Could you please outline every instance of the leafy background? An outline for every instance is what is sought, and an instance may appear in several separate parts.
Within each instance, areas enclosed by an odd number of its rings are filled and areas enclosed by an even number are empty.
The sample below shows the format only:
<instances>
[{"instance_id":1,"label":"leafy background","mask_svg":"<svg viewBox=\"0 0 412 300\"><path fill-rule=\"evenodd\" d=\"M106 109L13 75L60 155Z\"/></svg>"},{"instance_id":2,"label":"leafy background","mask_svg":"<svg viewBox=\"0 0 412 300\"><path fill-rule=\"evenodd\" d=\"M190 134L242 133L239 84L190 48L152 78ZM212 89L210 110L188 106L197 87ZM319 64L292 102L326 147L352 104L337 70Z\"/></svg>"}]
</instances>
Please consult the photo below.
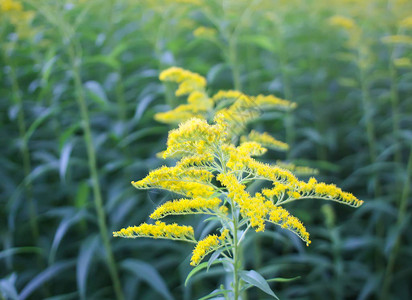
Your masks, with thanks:
<instances>
[{"instance_id":1,"label":"leafy background","mask_svg":"<svg viewBox=\"0 0 412 300\"><path fill-rule=\"evenodd\" d=\"M192 299L206 295L224 281L224 270L216 268L193 278L185 288L184 281L191 269L189 262L191 247L182 243L147 239L125 240L111 238L111 231L146 221L154 207L172 195L159 191L136 191L129 184L162 164L155 154L164 149L169 127L153 120L153 114L175 106L183 100L173 97L173 86L162 86L157 77L162 69L175 65L206 75L211 93L223 89L237 89L249 94L273 94L299 103L293 115L265 114L251 127L267 131L289 143L292 149L288 154L268 153L263 160L271 162L281 159L320 169L319 179L339 186L366 201L358 210L314 200L293 204L290 209L307 224L313 242L309 248L280 228L253 235L246 241L245 268L257 270L266 277L301 277L295 281L272 283L271 287L281 299L411 299L412 251L410 218L412 158L412 26L401 22L412 15L412 2L399 0L342 0L178 1L156 0L150 1L112 0L68 1L26 0L21 2L25 14L0 11L0 67L0 222L0 294L3 299ZM356 30L331 25L330 18L335 15L351 18L356 24ZM198 236L209 230L201 219L185 218L184 223L195 225ZM398 34L410 38L398 43L385 43L385 37ZM267 294L251 289L248 299L267 299ZM201 26L214 29L210 35L193 34Z\"/></svg>"}]
</instances>

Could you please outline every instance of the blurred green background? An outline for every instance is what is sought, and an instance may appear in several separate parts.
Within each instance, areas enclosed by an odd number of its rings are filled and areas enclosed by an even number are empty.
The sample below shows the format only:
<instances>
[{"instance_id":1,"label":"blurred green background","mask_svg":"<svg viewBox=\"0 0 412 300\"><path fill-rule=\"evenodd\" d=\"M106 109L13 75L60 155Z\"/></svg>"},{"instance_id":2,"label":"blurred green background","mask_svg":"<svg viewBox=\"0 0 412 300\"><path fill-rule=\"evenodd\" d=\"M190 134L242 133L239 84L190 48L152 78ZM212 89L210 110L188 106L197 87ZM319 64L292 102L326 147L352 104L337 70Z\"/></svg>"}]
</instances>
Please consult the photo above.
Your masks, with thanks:
<instances>
[{"instance_id":1,"label":"blurred green background","mask_svg":"<svg viewBox=\"0 0 412 300\"><path fill-rule=\"evenodd\" d=\"M0 0L0 299L197 299L207 294L224 281L224 269L214 269L197 276L185 287L184 280L191 269L189 262L192 246L177 242L143 239L129 240L112 238L111 231L143 222L157 205L174 196L162 191L137 191L129 184L165 162L155 156L164 149L169 127L152 120L156 112L165 111L184 101L173 96L174 86L163 86L158 79L159 71L171 66L179 66L206 76L211 94L222 89L237 89L249 95L272 94L299 103L292 115L266 114L250 127L269 132L290 144L291 149L288 154L270 153L263 158L269 163L280 159L319 169L318 180L338 185L366 202L358 209L312 200L293 203L291 211L306 224L312 240L310 248L280 228L251 236L246 245L245 268L257 270L267 278L302 276L296 281L270 284L280 299L412 299L411 175L412 171L412 0L150 0L143 1L121 0L61 0ZM199 236L206 229L202 219L187 217L182 223L194 225ZM252 289L247 299L267 299L267 295Z\"/></svg>"}]
</instances>

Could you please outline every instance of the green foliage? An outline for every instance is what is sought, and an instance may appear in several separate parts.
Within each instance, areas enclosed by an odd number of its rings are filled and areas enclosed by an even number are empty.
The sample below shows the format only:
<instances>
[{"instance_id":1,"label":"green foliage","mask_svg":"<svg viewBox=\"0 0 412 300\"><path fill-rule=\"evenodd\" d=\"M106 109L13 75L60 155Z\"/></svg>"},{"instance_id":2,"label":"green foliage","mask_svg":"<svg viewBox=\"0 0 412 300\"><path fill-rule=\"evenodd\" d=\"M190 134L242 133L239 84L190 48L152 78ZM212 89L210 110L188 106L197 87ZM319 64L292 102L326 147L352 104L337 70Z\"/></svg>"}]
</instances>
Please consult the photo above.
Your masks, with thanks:
<instances>
[{"instance_id":1,"label":"green foliage","mask_svg":"<svg viewBox=\"0 0 412 300\"><path fill-rule=\"evenodd\" d=\"M161 163L154 155L163 149L169 128L153 120L154 114L174 108L184 101L173 96L174 87L164 88L157 79L159 72L174 64L206 75L211 94L219 90L236 88L250 95L273 94L298 103L292 117L269 112L252 125L256 130L282 133L292 149L283 159L318 169L322 181L334 183L364 200L366 204L348 218L350 209L321 209L321 203L300 203L291 209L305 224L311 224L312 246L307 248L291 235L289 239L275 231L268 231L246 239L244 258L246 269L255 269L265 278L302 278L292 281L272 281L270 287L280 299L334 299L355 298L408 299L412 297L410 288L411 268L410 186L412 169L412 67L407 64L412 59L411 44L383 44L382 37L398 34L411 37L411 28L400 24L412 11L410 1L337 1L198 1L201 5L183 3L190 1L73 0L69 1L23 0L23 10L35 12L32 19L27 15L18 22L13 21L11 13L0 12L0 276L0 294L7 299L114 299L116 276L126 299L195 299L215 290L216 296L222 295L217 279L225 273L219 265L193 277L186 288L183 283L191 269L188 262L191 246L167 241L138 240L128 241L110 239L111 232L124 226L143 223L154 207L171 197L163 192L136 192L129 183L132 179L141 178ZM334 14L352 18L362 30L361 48L349 45L350 33L329 24L329 20ZM195 37L192 31L201 26L216 29L216 37ZM255 288L246 290L250 299L266 299L269 295ZM201 221L193 225L203 237L212 229ZM89 122L82 117L79 99L83 98ZM106 225L108 246L101 233L102 215ZM90 149L95 154L95 175L91 171ZM101 193L100 218L96 208L96 194ZM272 163L276 158L269 153L262 159ZM90 129L89 143L85 142L87 122ZM108 258L108 249L113 255L112 264ZM142 270L147 276L139 275L136 270ZM185 223L196 222L185 218Z\"/></svg>"}]
</instances>

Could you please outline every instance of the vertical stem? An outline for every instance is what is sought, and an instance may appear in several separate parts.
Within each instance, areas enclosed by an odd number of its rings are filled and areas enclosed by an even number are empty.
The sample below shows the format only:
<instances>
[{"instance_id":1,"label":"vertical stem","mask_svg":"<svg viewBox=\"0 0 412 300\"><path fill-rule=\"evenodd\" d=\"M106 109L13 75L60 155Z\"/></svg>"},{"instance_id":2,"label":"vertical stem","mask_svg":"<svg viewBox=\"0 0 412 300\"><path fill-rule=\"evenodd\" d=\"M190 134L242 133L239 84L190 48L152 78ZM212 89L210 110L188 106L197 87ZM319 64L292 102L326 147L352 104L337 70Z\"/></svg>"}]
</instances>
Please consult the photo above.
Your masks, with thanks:
<instances>
[{"instance_id":1,"label":"vertical stem","mask_svg":"<svg viewBox=\"0 0 412 300\"><path fill-rule=\"evenodd\" d=\"M400 122L399 107L398 108L399 101L396 78L396 70L393 64L393 61L391 60L389 67L391 83L390 91L391 97L392 108L393 134L395 140L395 144L397 144L399 140L399 126ZM395 163L400 164L401 162L401 149L399 145L398 146L395 152L394 157ZM398 165L395 166L398 167Z\"/></svg>"},{"instance_id":2,"label":"vertical stem","mask_svg":"<svg viewBox=\"0 0 412 300\"><path fill-rule=\"evenodd\" d=\"M113 283L116 296L116 299L120 300L124 299L119 277L116 267L115 262L108 235L106 219L98 176L95 151L93 144L89 117L80 73L79 62L75 54L75 50L71 49L70 53L72 64L76 98L80 111L83 125L85 142L87 150L89 169L92 181L95 208L97 213L99 230L102 239L106 254L110 275Z\"/></svg>"},{"instance_id":3,"label":"vertical stem","mask_svg":"<svg viewBox=\"0 0 412 300\"><path fill-rule=\"evenodd\" d=\"M233 254L234 278L233 284L234 294L234 300L238 300L239 298L240 283L239 279L240 263L241 265L239 258L240 252L239 254L238 237L238 226L237 213L232 209L233 213L234 211L233 217L234 237L233 241L234 243Z\"/></svg>"},{"instance_id":4,"label":"vertical stem","mask_svg":"<svg viewBox=\"0 0 412 300\"><path fill-rule=\"evenodd\" d=\"M375 136L375 128L372 119L371 103L368 85L366 81L365 71L363 67L359 65L360 69L360 76L362 96L362 100L363 108L365 116L365 124L367 133L367 137L368 147L370 159L370 163L373 164L376 162L377 154ZM374 191L375 197L379 197L381 195L381 191L377 172L375 170L373 175L374 185Z\"/></svg>"},{"instance_id":5,"label":"vertical stem","mask_svg":"<svg viewBox=\"0 0 412 300\"><path fill-rule=\"evenodd\" d=\"M21 148L21 153L23 161L23 168L25 179L30 175L31 169L30 155L28 146L28 142L26 136L27 127L26 126L24 110L16 73L14 66L9 63L11 76L12 86L12 95L13 101L18 107L18 114L17 119L20 138L22 143ZM38 240L39 232L37 218L36 206L34 202L32 190L32 186L31 182L28 182L26 188L27 188L26 193L28 199L29 219L31 231L34 242ZM5 60L7 60L7 53L5 56Z\"/></svg>"},{"instance_id":6,"label":"vertical stem","mask_svg":"<svg viewBox=\"0 0 412 300\"><path fill-rule=\"evenodd\" d=\"M412 177L412 144L410 148L410 153L407 166L406 175L398 210L397 225L399 229L403 223L405 218L410 190L410 184ZM386 267L385 274L383 282L382 291L379 299L384 300L389 299L388 295L390 286L392 279L392 275L396 260L396 258L400 248L401 242L400 235L401 237L401 232L399 232L396 238L396 240L389 257L388 263Z\"/></svg>"}]
</instances>

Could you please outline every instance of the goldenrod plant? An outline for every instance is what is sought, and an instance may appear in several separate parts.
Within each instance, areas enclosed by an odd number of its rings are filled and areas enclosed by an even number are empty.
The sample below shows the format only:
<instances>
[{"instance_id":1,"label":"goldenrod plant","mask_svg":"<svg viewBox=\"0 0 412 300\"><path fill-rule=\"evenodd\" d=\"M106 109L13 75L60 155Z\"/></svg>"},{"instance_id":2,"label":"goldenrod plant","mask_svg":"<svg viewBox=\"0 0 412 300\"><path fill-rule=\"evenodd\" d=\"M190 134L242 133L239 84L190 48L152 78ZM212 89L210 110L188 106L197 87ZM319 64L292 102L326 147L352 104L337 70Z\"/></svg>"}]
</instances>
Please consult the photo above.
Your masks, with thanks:
<instances>
[{"instance_id":1,"label":"goldenrod plant","mask_svg":"<svg viewBox=\"0 0 412 300\"><path fill-rule=\"evenodd\" d=\"M166 202L155 209L150 218L157 221L153 224L143 224L122 229L112 234L117 237L131 238L144 237L177 240L195 244L190 264L197 267L188 275L188 279L195 273L213 264L222 264L233 273L231 284L213 292L209 296L223 295L228 299L240 299L243 292L254 285L273 297L277 298L262 275L253 270L243 270L242 255L242 243L246 235L253 231L264 232L270 223L295 233L307 246L311 243L308 232L302 222L285 208L286 204L299 200L318 199L334 201L354 207L359 207L363 202L350 193L343 191L334 185L319 182L313 177L307 182L301 181L290 171L281 166L262 163L254 158L263 155L270 148L284 150L288 149L288 145L275 139L266 133L262 134L252 131L238 139L237 135L246 129L241 126L246 124L250 119L257 118L256 109L263 107L290 109L295 107L294 103L271 96L250 97L238 91L220 91L210 99L205 90L207 80L198 74L175 67L160 73L160 79L173 81L179 84L176 95L188 95L188 104L184 104L169 112L158 114L155 118L169 123L176 121L181 122L178 128L169 132L166 150L162 153L163 159L172 158L177 160L175 166L164 166L151 172L143 179L131 183L138 189L163 189L183 196L183 198ZM215 232L203 237L196 237L194 229L190 226L165 223L159 220L172 215L188 215L190 214L203 214L211 216L207 220L216 222ZM248 186L258 181L269 183L253 194L248 190ZM207 262L201 263L209 253L214 253ZM214 111L213 122L208 123L207 118Z\"/></svg>"}]
</instances>

